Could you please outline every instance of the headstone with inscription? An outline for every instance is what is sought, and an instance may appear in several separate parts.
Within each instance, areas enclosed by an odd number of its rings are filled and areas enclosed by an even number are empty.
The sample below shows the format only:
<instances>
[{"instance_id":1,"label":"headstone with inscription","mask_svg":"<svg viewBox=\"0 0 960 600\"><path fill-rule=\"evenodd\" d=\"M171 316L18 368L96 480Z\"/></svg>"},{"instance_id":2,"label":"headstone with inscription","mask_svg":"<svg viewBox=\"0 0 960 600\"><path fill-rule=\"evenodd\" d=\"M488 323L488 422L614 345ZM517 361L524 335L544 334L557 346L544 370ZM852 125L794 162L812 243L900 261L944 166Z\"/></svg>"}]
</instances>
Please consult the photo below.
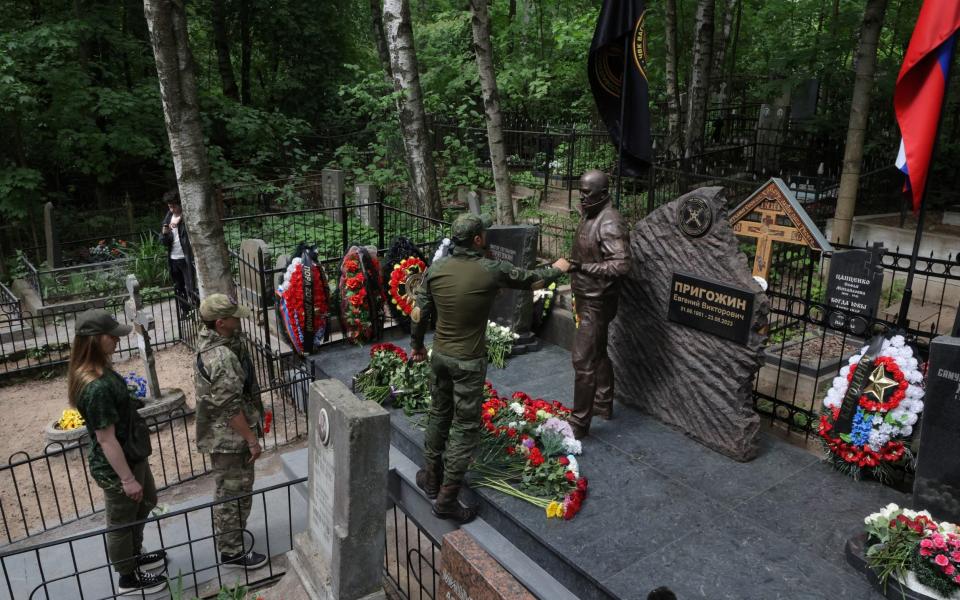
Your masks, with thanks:
<instances>
[{"instance_id":1,"label":"headstone with inscription","mask_svg":"<svg viewBox=\"0 0 960 600\"><path fill-rule=\"evenodd\" d=\"M494 559L462 528L445 535L442 543L439 570L437 598L445 600L534 600L534 596Z\"/></svg>"},{"instance_id":2,"label":"headstone with inscription","mask_svg":"<svg viewBox=\"0 0 960 600\"><path fill-rule=\"evenodd\" d=\"M147 385L147 395L142 408L137 411L143 418L155 418L164 416L185 404L185 395L182 389L176 388L161 389L156 371L154 351L150 342L150 333L154 327L154 316L149 312L144 310L139 283L135 275L129 274L126 279L126 286L129 296L124 305L125 316L131 323L137 336L139 354L144 363L144 375Z\"/></svg>"},{"instance_id":3,"label":"headstone with inscription","mask_svg":"<svg viewBox=\"0 0 960 600\"><path fill-rule=\"evenodd\" d=\"M481 214L481 210L482 204L479 195L474 191L469 191L466 196L466 201L470 212L477 215Z\"/></svg>"},{"instance_id":4,"label":"headstone with inscription","mask_svg":"<svg viewBox=\"0 0 960 600\"><path fill-rule=\"evenodd\" d=\"M334 169L323 169L321 174L322 184L322 203L324 209L339 209L343 205L345 194L345 175L343 171ZM342 223L343 219L343 215L342 210L325 210L324 215L338 223Z\"/></svg>"},{"instance_id":5,"label":"headstone with inscription","mask_svg":"<svg viewBox=\"0 0 960 600\"><path fill-rule=\"evenodd\" d=\"M755 376L763 361L764 336L760 333L767 324L768 301L753 277L725 213L726 199L721 188L701 188L655 210L631 230L632 268L623 280L617 316L611 324L608 351L614 366L616 398L623 403L633 405L664 422L675 426L705 445L737 460L751 460L758 451L759 418L753 409L752 393Z\"/></svg>"},{"instance_id":6,"label":"headstone with inscription","mask_svg":"<svg viewBox=\"0 0 960 600\"><path fill-rule=\"evenodd\" d=\"M881 244L875 244L872 248L834 252L831 258L826 297L828 306L841 310L830 314L830 326L839 329L848 329L853 333L859 335L865 331L869 323L869 319L876 316L883 285L883 270L881 259L884 251Z\"/></svg>"},{"instance_id":7,"label":"headstone with inscription","mask_svg":"<svg viewBox=\"0 0 960 600\"><path fill-rule=\"evenodd\" d=\"M956 523L960 522L960 455L957 451L957 441L960 436L960 337L940 336L931 342L927 384L925 389L921 431L913 494L913 508L929 510L935 519Z\"/></svg>"},{"instance_id":8,"label":"headstone with inscription","mask_svg":"<svg viewBox=\"0 0 960 600\"><path fill-rule=\"evenodd\" d=\"M379 577L383 564L390 428L389 413L376 403L361 401L338 380L322 379L311 384L309 401L308 500L307 530L297 536L290 559L310 598L320 600L377 600L386 598Z\"/></svg>"},{"instance_id":9,"label":"headstone with inscription","mask_svg":"<svg viewBox=\"0 0 960 600\"><path fill-rule=\"evenodd\" d=\"M537 255L538 227L531 225L513 225L509 226L492 226L487 231L487 247L492 257L504 260L519 268L530 269L535 268ZM504 289L499 292L491 312L490 319L501 325L509 327L520 336L514 349L521 348L535 340L530 332L532 321L533 293L529 290L516 290Z\"/></svg>"}]
</instances>

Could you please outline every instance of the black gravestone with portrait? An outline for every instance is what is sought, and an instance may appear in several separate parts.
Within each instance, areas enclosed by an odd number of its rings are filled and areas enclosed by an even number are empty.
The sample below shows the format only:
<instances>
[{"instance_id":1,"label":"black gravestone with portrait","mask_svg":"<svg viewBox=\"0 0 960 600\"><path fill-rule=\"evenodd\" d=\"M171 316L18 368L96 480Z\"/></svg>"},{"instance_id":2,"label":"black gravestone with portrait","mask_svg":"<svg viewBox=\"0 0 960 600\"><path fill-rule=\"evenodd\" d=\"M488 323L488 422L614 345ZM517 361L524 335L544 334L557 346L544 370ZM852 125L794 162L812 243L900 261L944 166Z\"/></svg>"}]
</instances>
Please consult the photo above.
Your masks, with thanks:
<instances>
[{"instance_id":1,"label":"black gravestone with portrait","mask_svg":"<svg viewBox=\"0 0 960 600\"><path fill-rule=\"evenodd\" d=\"M849 329L852 333L861 334L866 330L869 319L876 315L882 290L883 278L883 270L881 260L884 250L882 244L875 244L872 248L841 251L832 254L827 289L827 304L832 308L837 308L844 312L833 312L830 317L831 326L838 329ZM866 318L858 320L854 315Z\"/></svg>"},{"instance_id":2,"label":"black gravestone with portrait","mask_svg":"<svg viewBox=\"0 0 960 600\"><path fill-rule=\"evenodd\" d=\"M960 524L960 455L957 451L957 441L960 436L960 337L940 336L931 342L927 384L925 391L920 440L913 494L914 508L929 510L934 518Z\"/></svg>"},{"instance_id":3,"label":"black gravestone with portrait","mask_svg":"<svg viewBox=\"0 0 960 600\"><path fill-rule=\"evenodd\" d=\"M611 324L608 351L614 368L616 400L636 407L662 421L677 427L704 445L742 462L754 458L758 451L760 419L753 408L754 379L764 359L764 330L767 324L768 300L753 278L746 256L741 252L726 213L726 200L722 187L700 188L655 210L636 225L630 233L632 259L629 273L623 279L617 315Z\"/></svg>"},{"instance_id":4,"label":"black gravestone with portrait","mask_svg":"<svg viewBox=\"0 0 960 600\"><path fill-rule=\"evenodd\" d=\"M489 254L494 258L504 260L521 269L532 269L536 266L538 234L538 227L531 225L512 225L510 226L493 226L488 229L486 237ZM499 292L491 312L490 319L501 325L509 327L520 336L514 346L516 351L522 351L536 341L531 332L533 297L532 291L504 289Z\"/></svg>"}]
</instances>

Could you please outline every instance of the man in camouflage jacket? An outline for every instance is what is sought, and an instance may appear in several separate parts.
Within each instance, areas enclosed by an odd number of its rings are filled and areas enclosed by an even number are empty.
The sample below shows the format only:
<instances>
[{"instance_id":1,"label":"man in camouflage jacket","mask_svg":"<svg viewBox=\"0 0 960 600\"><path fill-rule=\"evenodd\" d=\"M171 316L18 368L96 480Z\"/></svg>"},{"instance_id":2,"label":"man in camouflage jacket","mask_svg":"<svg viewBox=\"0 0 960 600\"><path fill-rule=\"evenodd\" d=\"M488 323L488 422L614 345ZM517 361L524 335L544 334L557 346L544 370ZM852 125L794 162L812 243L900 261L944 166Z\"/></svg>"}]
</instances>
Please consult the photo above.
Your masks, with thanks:
<instances>
[{"instance_id":1,"label":"man in camouflage jacket","mask_svg":"<svg viewBox=\"0 0 960 600\"><path fill-rule=\"evenodd\" d=\"M197 399L196 434L198 450L209 454L216 483L215 501L219 502L213 509L214 527L222 564L250 569L261 567L268 558L251 550L248 542L245 547L243 532L251 509L254 478L254 462L263 452L257 434L263 409L251 359L240 334L241 318L250 318L251 311L222 294L213 294L204 299L200 307L200 316L204 323L195 364L195 380ZM239 496L245 496L238 500L221 502Z\"/></svg>"},{"instance_id":2,"label":"man in camouflage jacket","mask_svg":"<svg viewBox=\"0 0 960 600\"><path fill-rule=\"evenodd\" d=\"M490 311L500 288L538 289L561 275L569 266L566 260L560 258L553 266L532 270L519 269L508 262L485 258L486 229L490 224L490 218L467 213L457 218L452 227L454 246L452 255L433 262L416 294L415 307L411 314L413 360L423 361L427 357L424 338L432 313L436 312L437 322L430 361L433 374L431 394L432 398L425 436L425 468L416 475L417 484L431 499L436 498L433 512L436 516L465 523L474 518L476 510L459 504L458 494L481 429L481 409L487 363L485 334Z\"/></svg>"}]
</instances>

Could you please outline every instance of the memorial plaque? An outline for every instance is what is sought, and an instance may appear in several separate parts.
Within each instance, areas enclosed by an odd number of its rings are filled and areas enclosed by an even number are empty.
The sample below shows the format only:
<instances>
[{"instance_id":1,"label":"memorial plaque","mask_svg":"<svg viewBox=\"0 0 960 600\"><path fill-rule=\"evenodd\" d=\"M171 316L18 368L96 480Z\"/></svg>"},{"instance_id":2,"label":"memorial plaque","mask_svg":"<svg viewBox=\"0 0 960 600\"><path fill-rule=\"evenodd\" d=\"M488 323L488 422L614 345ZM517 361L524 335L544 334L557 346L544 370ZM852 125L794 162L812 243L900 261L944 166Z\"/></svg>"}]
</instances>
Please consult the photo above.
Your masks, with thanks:
<instances>
[{"instance_id":1,"label":"memorial plaque","mask_svg":"<svg viewBox=\"0 0 960 600\"><path fill-rule=\"evenodd\" d=\"M538 227L530 225L514 225L512 226L493 226L487 230L487 244L489 253L492 258L504 260L521 269L533 269L536 264L538 233ZM499 324L510 327L517 333L529 332L531 325L533 296L531 290L515 290L505 289L500 291L492 309L490 318Z\"/></svg>"},{"instance_id":2,"label":"memorial plaque","mask_svg":"<svg viewBox=\"0 0 960 600\"><path fill-rule=\"evenodd\" d=\"M261 239L243 239L240 245L239 283L243 299L256 306L264 305L268 306L272 305L275 294L273 289L264 289L270 282L261 276L261 268L266 271L272 262L269 246ZM262 265L260 261L261 251L263 258Z\"/></svg>"},{"instance_id":3,"label":"memorial plaque","mask_svg":"<svg viewBox=\"0 0 960 600\"><path fill-rule=\"evenodd\" d=\"M755 292L727 285L713 280L682 273L674 272L672 282L668 313L669 320L743 344L747 344L750 334Z\"/></svg>"},{"instance_id":4,"label":"memorial plaque","mask_svg":"<svg viewBox=\"0 0 960 600\"><path fill-rule=\"evenodd\" d=\"M838 329L847 328L847 319L855 314L868 318L849 321L853 333L859 334L865 331L869 319L876 315L882 290L883 278L883 270L881 262L883 251L882 245L876 245L870 249L861 249L836 252L832 255L827 287L827 303L829 307L842 309L843 313L832 313L830 317L831 326Z\"/></svg>"},{"instance_id":5,"label":"memorial plaque","mask_svg":"<svg viewBox=\"0 0 960 600\"><path fill-rule=\"evenodd\" d=\"M328 209L341 207L344 201L345 187L345 175L343 171L332 169L324 169L321 174L322 200L323 208ZM338 223L342 223L342 211L329 210L324 212L324 215Z\"/></svg>"},{"instance_id":6,"label":"memorial plaque","mask_svg":"<svg viewBox=\"0 0 960 600\"><path fill-rule=\"evenodd\" d=\"M936 520L960 523L960 454L955 450L960 430L960 337L940 336L931 342L927 384L923 401L922 424L913 493L913 508L929 510Z\"/></svg>"}]
</instances>

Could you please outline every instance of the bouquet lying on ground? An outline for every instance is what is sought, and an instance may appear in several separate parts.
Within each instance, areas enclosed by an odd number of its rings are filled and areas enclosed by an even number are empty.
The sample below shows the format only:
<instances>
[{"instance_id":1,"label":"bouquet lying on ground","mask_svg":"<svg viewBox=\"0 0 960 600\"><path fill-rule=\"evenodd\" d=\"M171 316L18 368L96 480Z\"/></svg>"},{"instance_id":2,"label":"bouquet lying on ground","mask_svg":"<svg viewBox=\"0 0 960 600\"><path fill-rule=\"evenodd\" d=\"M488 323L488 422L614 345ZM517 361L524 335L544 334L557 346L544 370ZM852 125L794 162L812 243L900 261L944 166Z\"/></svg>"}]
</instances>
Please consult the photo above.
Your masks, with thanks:
<instances>
[{"instance_id":1,"label":"bouquet lying on ground","mask_svg":"<svg viewBox=\"0 0 960 600\"><path fill-rule=\"evenodd\" d=\"M960 588L960 534L956 525L945 522L935 522L927 511L916 512L891 503L880 511L865 518L865 526L868 536L866 553L869 566L875 571L884 587L891 575L915 590L934 597L952 598Z\"/></svg>"},{"instance_id":2,"label":"bouquet lying on ground","mask_svg":"<svg viewBox=\"0 0 960 600\"><path fill-rule=\"evenodd\" d=\"M481 439L481 452L470 469L480 476L475 485L496 490L543 508L548 518L571 519L578 513L587 494L588 481L582 476L576 456L582 452L581 443L575 439L568 419L571 412L561 404L533 398L522 392L515 392L510 399L502 398L488 381L485 387L486 402L482 406L483 435Z\"/></svg>"},{"instance_id":3,"label":"bouquet lying on ground","mask_svg":"<svg viewBox=\"0 0 960 600\"><path fill-rule=\"evenodd\" d=\"M372 346L370 353L370 364L355 377L355 389L368 399L381 404L392 396L394 404L403 409L406 414L421 412L429 406L430 397L429 380L430 367L428 361L418 362L409 362L407 352L392 343L383 343Z\"/></svg>"}]
</instances>

